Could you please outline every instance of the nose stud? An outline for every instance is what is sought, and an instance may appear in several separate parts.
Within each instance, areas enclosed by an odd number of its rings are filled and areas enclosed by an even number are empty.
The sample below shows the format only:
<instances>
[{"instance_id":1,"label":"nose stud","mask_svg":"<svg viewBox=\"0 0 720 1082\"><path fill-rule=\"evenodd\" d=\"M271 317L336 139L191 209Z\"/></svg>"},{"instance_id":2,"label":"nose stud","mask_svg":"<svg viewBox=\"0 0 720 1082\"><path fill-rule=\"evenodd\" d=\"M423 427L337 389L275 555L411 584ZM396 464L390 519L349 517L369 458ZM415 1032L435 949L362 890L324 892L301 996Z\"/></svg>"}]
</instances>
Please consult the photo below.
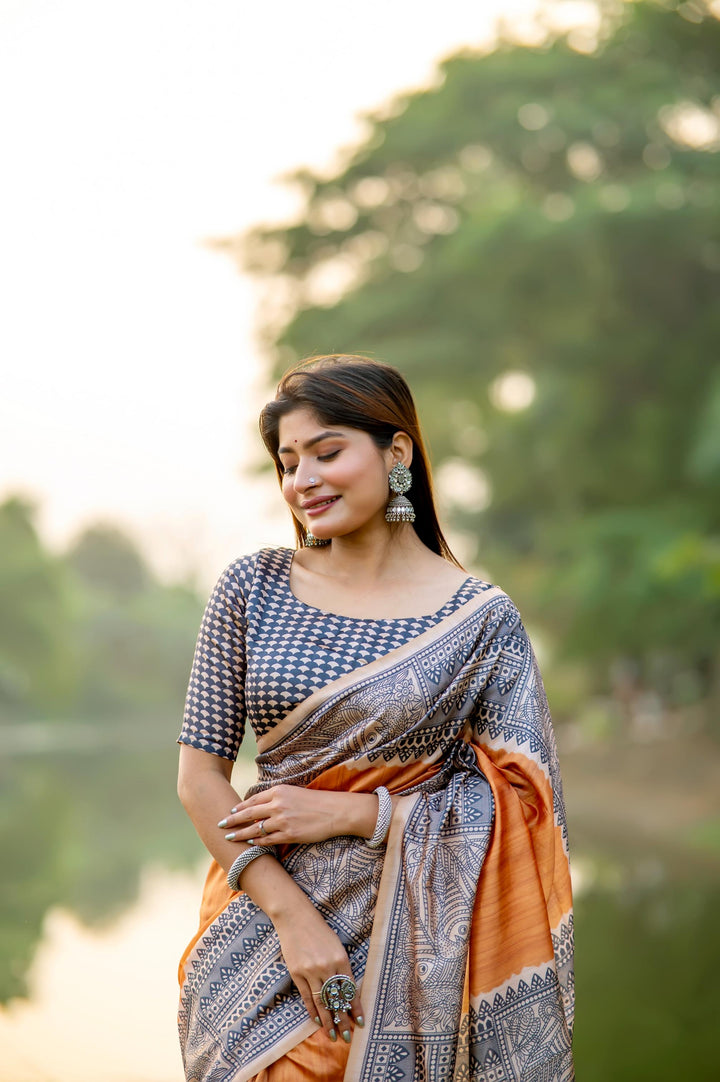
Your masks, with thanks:
<instances>
[{"instance_id":1,"label":"nose stud","mask_svg":"<svg viewBox=\"0 0 720 1082\"><path fill-rule=\"evenodd\" d=\"M308 484L313 485L315 485L319 483L319 479L318 479L312 477L308 478Z\"/></svg>"}]
</instances>

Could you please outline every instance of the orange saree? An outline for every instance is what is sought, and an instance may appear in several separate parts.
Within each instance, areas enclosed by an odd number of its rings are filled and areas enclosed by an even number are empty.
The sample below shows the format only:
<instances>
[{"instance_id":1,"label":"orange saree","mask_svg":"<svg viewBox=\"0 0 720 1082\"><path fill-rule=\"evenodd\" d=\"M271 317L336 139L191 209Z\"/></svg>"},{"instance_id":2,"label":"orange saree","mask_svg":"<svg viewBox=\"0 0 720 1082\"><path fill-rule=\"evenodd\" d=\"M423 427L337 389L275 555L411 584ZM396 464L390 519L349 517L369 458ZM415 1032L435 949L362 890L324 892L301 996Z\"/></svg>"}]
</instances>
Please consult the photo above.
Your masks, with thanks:
<instances>
[{"instance_id":1,"label":"orange saree","mask_svg":"<svg viewBox=\"0 0 720 1082\"><path fill-rule=\"evenodd\" d=\"M200 929L181 962L180 1034L187 1079L195 1082L287 1082L304 1079L476 1082L572 1082L571 1040L574 996L572 965L572 907L565 819L555 742L541 678L517 609L503 592L492 586L411 642L327 685L293 710L258 743L258 781L252 792L281 782L326 789L371 791L380 784L401 795L384 852L368 849L360 838L340 837L277 854L343 941L362 992L367 1025L355 1029L350 1049L333 1047L309 1018L283 964L276 933L269 919L243 893L232 894L215 864L208 875Z\"/></svg>"}]
</instances>

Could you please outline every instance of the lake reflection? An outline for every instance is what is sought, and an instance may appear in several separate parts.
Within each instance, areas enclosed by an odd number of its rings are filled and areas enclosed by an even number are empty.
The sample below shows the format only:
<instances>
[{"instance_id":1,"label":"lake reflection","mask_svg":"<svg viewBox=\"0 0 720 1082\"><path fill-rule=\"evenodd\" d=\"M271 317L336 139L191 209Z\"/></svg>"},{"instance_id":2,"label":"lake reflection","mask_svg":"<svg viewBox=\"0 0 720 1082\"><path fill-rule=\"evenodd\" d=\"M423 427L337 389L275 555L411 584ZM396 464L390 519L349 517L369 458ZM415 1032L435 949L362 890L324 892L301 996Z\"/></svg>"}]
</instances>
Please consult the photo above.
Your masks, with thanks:
<instances>
[{"instance_id":1,"label":"lake reflection","mask_svg":"<svg viewBox=\"0 0 720 1082\"><path fill-rule=\"evenodd\" d=\"M197 925L198 904L207 862L195 874L153 869L143 872L138 903L103 930L88 928L66 910L52 909L46 917L42 938L28 975L30 1000L14 1000L0 1010L1 1077L6 1082L177 1082L183 1078L175 1021L178 992L177 965L181 952Z\"/></svg>"}]
</instances>

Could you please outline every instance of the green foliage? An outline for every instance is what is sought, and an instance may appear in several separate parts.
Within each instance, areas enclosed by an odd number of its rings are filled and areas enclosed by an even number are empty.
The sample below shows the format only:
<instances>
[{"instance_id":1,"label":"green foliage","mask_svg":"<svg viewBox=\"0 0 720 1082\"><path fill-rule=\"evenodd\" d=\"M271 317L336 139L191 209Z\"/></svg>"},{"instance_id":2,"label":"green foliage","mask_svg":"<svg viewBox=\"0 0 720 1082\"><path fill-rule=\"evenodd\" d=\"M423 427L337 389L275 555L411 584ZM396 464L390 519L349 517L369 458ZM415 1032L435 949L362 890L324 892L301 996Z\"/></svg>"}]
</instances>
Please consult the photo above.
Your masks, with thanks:
<instances>
[{"instance_id":1,"label":"green foliage","mask_svg":"<svg viewBox=\"0 0 720 1082\"><path fill-rule=\"evenodd\" d=\"M0 689L0 715L67 706L77 693L79 678L76 645L67 630L74 627L75 611L70 578L62 562L44 550L33 525L34 508L30 502L14 496L0 505Z\"/></svg>"},{"instance_id":2,"label":"green foliage","mask_svg":"<svg viewBox=\"0 0 720 1082\"><path fill-rule=\"evenodd\" d=\"M130 539L114 526L98 525L86 529L73 545L67 555L68 561L78 575L89 588L104 592L114 597L121 598L139 593L148 586L150 577L143 561Z\"/></svg>"},{"instance_id":3,"label":"green foliage","mask_svg":"<svg viewBox=\"0 0 720 1082\"><path fill-rule=\"evenodd\" d=\"M0 722L50 715L53 720L73 720L164 715L178 723L203 603L191 589L181 585L164 586L156 581L131 540L116 529L105 526L87 528L63 557L46 552L33 525L33 506L15 496L0 507Z\"/></svg>"},{"instance_id":4,"label":"green foliage","mask_svg":"<svg viewBox=\"0 0 720 1082\"><path fill-rule=\"evenodd\" d=\"M579 53L564 36L531 49L505 41L490 55L459 54L443 64L441 86L398 100L384 115L371 118L369 135L336 177L296 176L306 196L302 220L287 228L259 229L233 245L249 269L267 280L269 302L262 312L267 345L278 373L300 356L321 352L368 352L396 364L410 379L427 427L436 465L459 458L491 495L488 506L469 483L447 490L455 527L476 543L476 559L515 596L530 620L552 632L558 662L582 659L601 687L614 654L633 655L649 672L659 653L707 675L716 664L712 632L720 615L720 394L716 358L720 329L720 120L720 24L707 5L641 2L607 7L596 51Z\"/></svg>"},{"instance_id":5,"label":"green foliage","mask_svg":"<svg viewBox=\"0 0 720 1082\"><path fill-rule=\"evenodd\" d=\"M34 507L17 497L0 504L0 848L3 854L3 874L0 880L0 1001L24 991L24 976L49 906L65 905L89 921L113 916L135 897L141 868L149 861L185 865L201 851L174 798L177 756L174 745L203 603L189 587L157 583L130 539L108 526L89 527L63 557L47 553L33 524Z\"/></svg>"},{"instance_id":6,"label":"green foliage","mask_svg":"<svg viewBox=\"0 0 720 1082\"><path fill-rule=\"evenodd\" d=\"M623 890L616 899L602 890L580 898L576 907L577 997L582 1009L577 1022L574 1046L578 1078L593 1082L635 1082L640 1079L712 1078L716 1056L714 1034L720 1001L713 975L713 952L707 948L716 941L717 883L699 881L693 887L684 882L664 884L651 890Z\"/></svg>"}]
</instances>

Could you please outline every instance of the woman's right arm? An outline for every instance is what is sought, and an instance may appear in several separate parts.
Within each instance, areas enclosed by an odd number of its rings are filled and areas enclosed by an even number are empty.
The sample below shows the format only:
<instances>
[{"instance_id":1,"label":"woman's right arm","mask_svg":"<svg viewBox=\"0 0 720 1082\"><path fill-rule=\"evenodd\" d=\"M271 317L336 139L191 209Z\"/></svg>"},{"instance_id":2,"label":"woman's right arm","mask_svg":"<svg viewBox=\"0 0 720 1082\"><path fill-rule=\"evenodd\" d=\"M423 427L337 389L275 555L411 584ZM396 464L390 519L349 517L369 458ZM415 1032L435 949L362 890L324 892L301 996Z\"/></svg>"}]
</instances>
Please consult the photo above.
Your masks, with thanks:
<instances>
[{"instance_id":1,"label":"woman's right arm","mask_svg":"<svg viewBox=\"0 0 720 1082\"><path fill-rule=\"evenodd\" d=\"M348 956L339 938L277 859L265 854L250 863L241 874L241 888L271 919L278 933L284 960L312 1018L319 1016L331 1039L335 1039L332 1018L312 996L330 975L351 972ZM231 784L232 762L181 743L178 785L178 795L205 846L217 862L227 871L239 853L248 848L244 844L225 840L223 831L217 824L240 799ZM357 1021L363 1017L360 997L355 998L352 1017ZM342 1028L342 1036L349 1041L350 1026Z\"/></svg>"}]
</instances>

